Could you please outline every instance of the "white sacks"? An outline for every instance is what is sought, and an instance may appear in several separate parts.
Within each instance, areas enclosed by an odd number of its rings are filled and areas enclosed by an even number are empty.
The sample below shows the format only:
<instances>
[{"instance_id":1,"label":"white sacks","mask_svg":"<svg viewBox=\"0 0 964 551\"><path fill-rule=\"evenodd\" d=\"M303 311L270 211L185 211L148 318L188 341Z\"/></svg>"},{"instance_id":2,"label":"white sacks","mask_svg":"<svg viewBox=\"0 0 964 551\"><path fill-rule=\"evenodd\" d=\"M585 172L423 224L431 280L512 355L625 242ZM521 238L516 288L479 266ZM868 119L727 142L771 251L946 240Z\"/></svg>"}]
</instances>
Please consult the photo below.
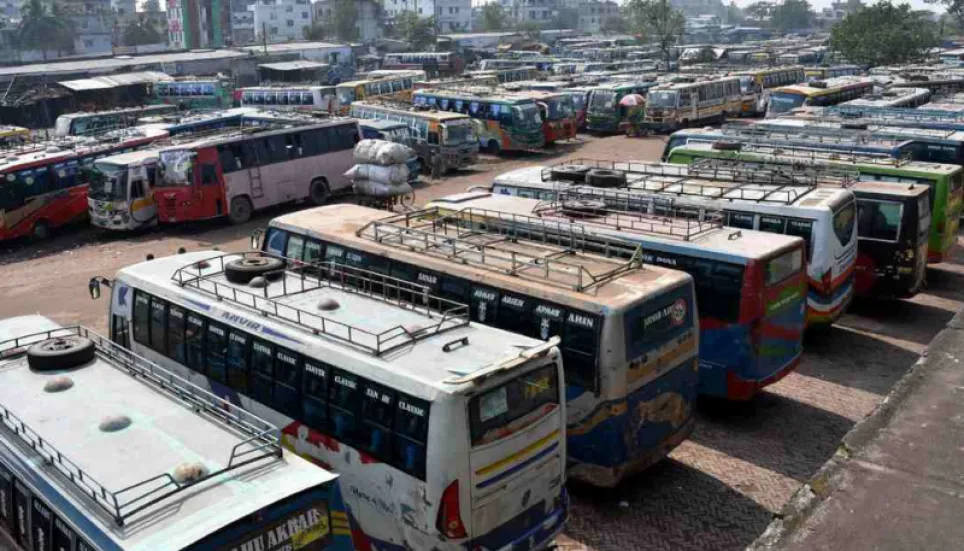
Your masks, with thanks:
<instances>
[{"instance_id":1,"label":"white sacks","mask_svg":"<svg viewBox=\"0 0 964 551\"><path fill-rule=\"evenodd\" d=\"M398 164L403 164L409 159L415 156L415 152L410 148L404 145L387 141L366 139L358 143L354 150L354 159L357 164L371 164L383 166Z\"/></svg>"},{"instance_id":2,"label":"white sacks","mask_svg":"<svg viewBox=\"0 0 964 551\"><path fill-rule=\"evenodd\" d=\"M404 183L397 185L393 185L365 180L356 180L354 183L354 190L356 194L366 196L380 198L386 198L411 193L413 189L408 183Z\"/></svg>"},{"instance_id":3,"label":"white sacks","mask_svg":"<svg viewBox=\"0 0 964 551\"><path fill-rule=\"evenodd\" d=\"M354 182L364 180L391 185L397 185L407 183L409 176L409 170L407 166L403 164L396 164L388 166L382 166L371 164L357 164L350 169L344 174L348 179Z\"/></svg>"}]
</instances>

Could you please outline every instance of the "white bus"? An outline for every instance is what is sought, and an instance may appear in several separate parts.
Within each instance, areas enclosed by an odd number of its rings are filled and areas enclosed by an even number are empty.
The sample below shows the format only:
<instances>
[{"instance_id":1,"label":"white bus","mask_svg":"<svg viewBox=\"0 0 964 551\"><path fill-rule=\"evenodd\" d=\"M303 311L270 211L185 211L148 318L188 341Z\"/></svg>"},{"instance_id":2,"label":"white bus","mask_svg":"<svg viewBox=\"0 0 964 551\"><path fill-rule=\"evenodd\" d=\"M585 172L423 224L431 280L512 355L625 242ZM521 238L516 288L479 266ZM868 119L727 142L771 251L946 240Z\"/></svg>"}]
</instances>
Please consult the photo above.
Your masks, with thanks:
<instances>
[{"instance_id":1,"label":"white bus","mask_svg":"<svg viewBox=\"0 0 964 551\"><path fill-rule=\"evenodd\" d=\"M853 192L841 187L833 188L801 184L748 183L744 179L748 173L719 171L708 174L686 166L646 162L615 162L576 160L581 165L593 164L625 173L628 179L621 190L648 195L654 194L675 199L677 203L717 209L724 212L726 226L802 237L806 244L808 281L807 312L807 325L829 325L841 316L853 297L854 289L854 274L857 252L856 204ZM510 171L495 177L491 192L553 200L560 189L566 189L577 184L553 178L551 168L537 166Z\"/></svg>"},{"instance_id":2,"label":"white bus","mask_svg":"<svg viewBox=\"0 0 964 551\"><path fill-rule=\"evenodd\" d=\"M338 111L337 97L334 86L319 86L293 85L292 86L248 87L239 89L242 107L252 107L268 109L318 111L333 113Z\"/></svg>"},{"instance_id":3,"label":"white bus","mask_svg":"<svg viewBox=\"0 0 964 551\"><path fill-rule=\"evenodd\" d=\"M159 158L159 148L153 148L119 154L94 161L89 173L88 200L89 217L92 225L104 229L127 231L157 225L157 208L154 198L154 188Z\"/></svg>"},{"instance_id":4,"label":"white bus","mask_svg":"<svg viewBox=\"0 0 964 551\"><path fill-rule=\"evenodd\" d=\"M78 112L60 115L55 122L54 134L58 137L73 135L97 134L109 130L134 126L138 124L139 119L143 118L174 114L178 112L178 107L174 105L148 105L144 106L103 111L85 112Z\"/></svg>"},{"instance_id":5,"label":"white bus","mask_svg":"<svg viewBox=\"0 0 964 551\"><path fill-rule=\"evenodd\" d=\"M640 247L597 237L575 230L569 236L619 254L619 258L604 258L561 243L551 237L510 239L464 227L462 218L442 216L436 211L419 211L386 219L383 211L342 204L301 211L273 219L260 245L264 250L312 263L321 260L337 260L428 287L445 298L470 305L471 320L540 339L560 335L568 402L569 476L599 486L613 486L660 460L689 434L693 426L692 410L698 385L697 358L699 339L692 277L682 272L655 266L642 267Z\"/></svg>"},{"instance_id":6,"label":"white bus","mask_svg":"<svg viewBox=\"0 0 964 551\"><path fill-rule=\"evenodd\" d=\"M239 407L282 427L284 445L337 474L355 549L544 549L561 530L568 515L568 498L564 488L566 445L562 364L556 338L546 342L469 322L468 307L431 295L426 287L334 263L306 267L274 257L202 251L157 259L122 269L111 283L110 326L113 339Z\"/></svg>"},{"instance_id":7,"label":"white bus","mask_svg":"<svg viewBox=\"0 0 964 551\"><path fill-rule=\"evenodd\" d=\"M727 117L739 116L743 110L743 95L740 78L736 77L727 77L717 79L686 83L678 83L659 86L649 90L646 97L643 127L657 131L672 131L691 124L714 121L721 122Z\"/></svg>"},{"instance_id":8,"label":"white bus","mask_svg":"<svg viewBox=\"0 0 964 551\"><path fill-rule=\"evenodd\" d=\"M300 549L311 551L351 549L348 525L337 484L337 476L283 449L280 429L262 418L241 409L81 326L63 327L40 315L0 319L0 548L27 551L199 551L238 549Z\"/></svg>"}]
</instances>

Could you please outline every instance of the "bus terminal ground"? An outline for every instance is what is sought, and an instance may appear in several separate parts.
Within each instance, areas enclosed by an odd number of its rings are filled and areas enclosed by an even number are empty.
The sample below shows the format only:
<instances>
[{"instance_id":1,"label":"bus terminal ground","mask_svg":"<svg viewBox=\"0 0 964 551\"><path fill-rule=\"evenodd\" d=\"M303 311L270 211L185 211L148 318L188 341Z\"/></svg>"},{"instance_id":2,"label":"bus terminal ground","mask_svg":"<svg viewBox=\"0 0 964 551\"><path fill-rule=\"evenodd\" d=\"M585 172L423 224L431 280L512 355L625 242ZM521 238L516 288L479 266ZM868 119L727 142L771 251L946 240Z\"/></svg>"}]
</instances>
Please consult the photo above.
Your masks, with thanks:
<instances>
[{"instance_id":1,"label":"bus terminal ground","mask_svg":"<svg viewBox=\"0 0 964 551\"><path fill-rule=\"evenodd\" d=\"M952 549L964 538L960 521L963 469L958 457L964 446L961 359L964 355L962 308L964 304L964 254L959 247L948 262L929 268L926 289L912 300L856 304L831 330L807 336L803 360L798 369L747 404L702 401L696 411L697 425L693 435L660 464L616 489L604 491L572 486L572 515L559 548L567 550L733 550L753 545L761 549ZM0 317L39 312L62 323L79 323L105 333L105 302L89 300L85 283L94 275L113 275L119 268L143 260L148 253L157 256L214 247L227 251L247 250L252 229L265 227L272 217L301 207L292 206L260 212L248 223L232 227L223 222L199 223L129 235L106 235L84 224L65 228L45 243L14 242L0 246ZM490 183L501 172L536 164L556 164L573 157L613 160L657 160L666 138L580 137L574 143L562 143L539 154L481 155L477 166L416 187L416 204Z\"/></svg>"}]
</instances>

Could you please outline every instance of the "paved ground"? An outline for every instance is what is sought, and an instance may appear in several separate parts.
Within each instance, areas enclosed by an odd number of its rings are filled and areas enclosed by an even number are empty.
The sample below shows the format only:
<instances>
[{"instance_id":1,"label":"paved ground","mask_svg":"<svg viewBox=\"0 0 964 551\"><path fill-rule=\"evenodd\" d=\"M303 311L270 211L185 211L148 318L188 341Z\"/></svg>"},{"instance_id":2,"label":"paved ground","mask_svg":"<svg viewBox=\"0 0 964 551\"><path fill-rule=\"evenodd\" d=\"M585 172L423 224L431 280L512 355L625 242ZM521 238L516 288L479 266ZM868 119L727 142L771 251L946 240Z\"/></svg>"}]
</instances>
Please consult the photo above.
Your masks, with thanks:
<instances>
[{"instance_id":1,"label":"paved ground","mask_svg":"<svg viewBox=\"0 0 964 551\"><path fill-rule=\"evenodd\" d=\"M742 549L759 535L792 494L832 456L840 440L854 424L869 414L964 302L964 255L959 255L950 262L930 270L928 290L912 300L879 304L857 304L832 331L808 337L804 359L799 369L748 404L702 403L698 410L698 425L693 437L672 453L671 458L612 492L573 487L573 514L562 547L575 550ZM110 275L124 265L143 260L146 254L167 255L182 246L192 250L215 246L228 250L243 250L251 230L262 225L283 209L265 213L245 226L231 227L219 223L199 224L135 236L103 236L88 228L71 229L45 245L16 244L0 254L0 317L40 312L66 323L83 323L104 331L107 301L90 301L85 284L92 275ZM661 140L614 137L561 146L551 155L523 155L505 159L485 157L476 169L418 189L419 202L490 182L495 174L528 164L554 162L575 156L621 160L657 158L663 146Z\"/></svg>"}]
</instances>

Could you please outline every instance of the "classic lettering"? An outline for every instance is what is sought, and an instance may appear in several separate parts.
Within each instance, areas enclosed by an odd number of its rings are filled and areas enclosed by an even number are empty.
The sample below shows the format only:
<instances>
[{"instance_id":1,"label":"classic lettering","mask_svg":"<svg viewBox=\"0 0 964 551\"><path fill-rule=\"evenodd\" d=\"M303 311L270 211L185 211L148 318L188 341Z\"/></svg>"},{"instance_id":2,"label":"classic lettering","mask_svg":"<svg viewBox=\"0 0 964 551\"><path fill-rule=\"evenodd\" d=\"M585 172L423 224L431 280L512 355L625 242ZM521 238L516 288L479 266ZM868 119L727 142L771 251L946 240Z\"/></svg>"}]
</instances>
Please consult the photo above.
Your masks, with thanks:
<instances>
[{"instance_id":1,"label":"classic lettering","mask_svg":"<svg viewBox=\"0 0 964 551\"><path fill-rule=\"evenodd\" d=\"M410 404L400 399L398 403L399 408L407 412L417 416L423 418L425 417L425 413L424 409Z\"/></svg>"},{"instance_id":2,"label":"classic lettering","mask_svg":"<svg viewBox=\"0 0 964 551\"><path fill-rule=\"evenodd\" d=\"M291 356L279 351L277 355L280 360L290 365L294 365L297 364L297 359Z\"/></svg>"},{"instance_id":3,"label":"classic lettering","mask_svg":"<svg viewBox=\"0 0 964 551\"><path fill-rule=\"evenodd\" d=\"M338 384L354 390L357 388L357 383L354 381L341 376L335 376L334 381Z\"/></svg>"},{"instance_id":4,"label":"classic lettering","mask_svg":"<svg viewBox=\"0 0 964 551\"><path fill-rule=\"evenodd\" d=\"M311 364L305 363L305 368L308 373L315 375L322 378L327 378L327 373L323 368L317 367Z\"/></svg>"}]
</instances>

